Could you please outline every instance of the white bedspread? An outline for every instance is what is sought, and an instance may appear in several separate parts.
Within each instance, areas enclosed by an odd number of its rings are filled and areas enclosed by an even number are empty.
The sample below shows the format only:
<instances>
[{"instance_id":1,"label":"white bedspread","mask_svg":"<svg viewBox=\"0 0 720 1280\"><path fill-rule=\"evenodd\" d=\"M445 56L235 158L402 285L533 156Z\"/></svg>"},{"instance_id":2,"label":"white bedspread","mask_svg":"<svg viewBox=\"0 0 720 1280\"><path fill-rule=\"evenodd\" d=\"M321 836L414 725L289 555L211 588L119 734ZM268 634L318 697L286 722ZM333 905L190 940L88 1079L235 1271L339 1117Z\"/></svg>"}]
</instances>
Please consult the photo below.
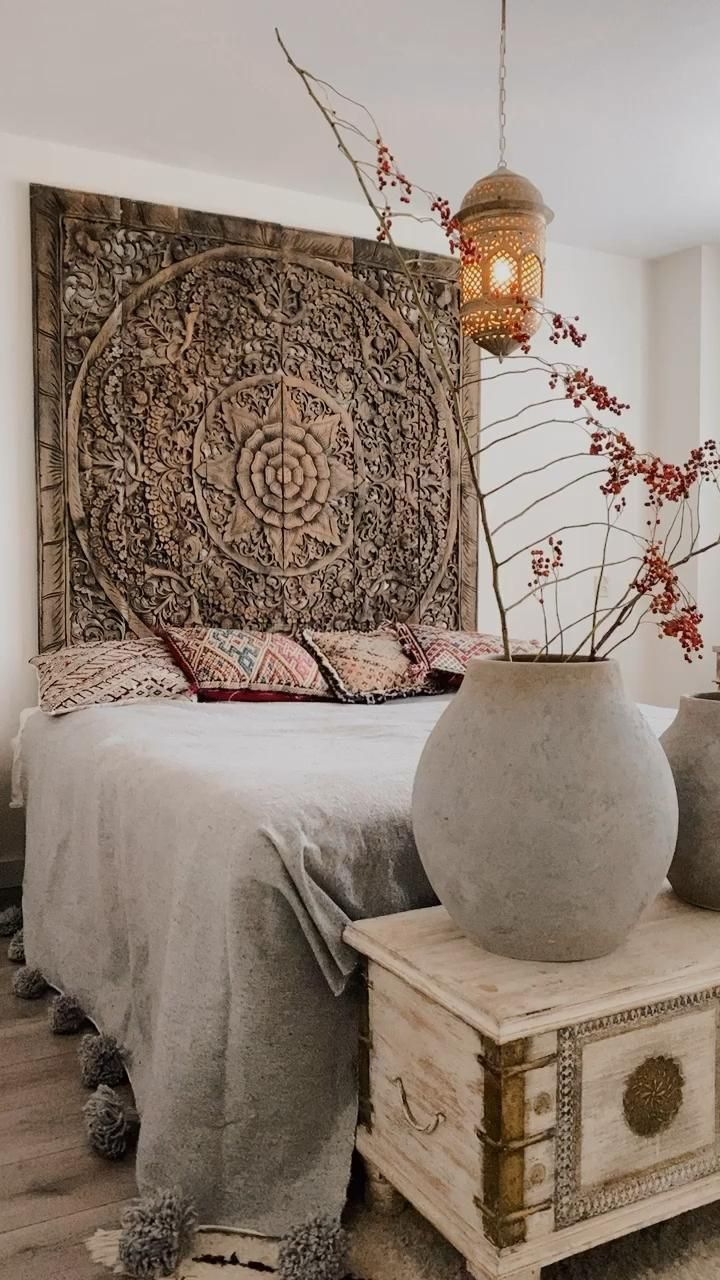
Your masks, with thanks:
<instances>
[{"instance_id":1,"label":"white bedspread","mask_svg":"<svg viewBox=\"0 0 720 1280\"><path fill-rule=\"evenodd\" d=\"M357 957L341 940L348 920L432 904L434 897L417 857L410 825L410 795L417 757L446 699L420 698L374 707L292 703L209 705L167 703L95 708L58 718L30 715L22 735L20 764L27 796L25 939L28 960L60 988L76 995L98 1025L130 1049L130 1070L142 1121L137 1167L141 1189L178 1183L196 1199L202 1220L280 1233L317 1211L338 1213L344 1202L356 1122L356 1002L346 987Z\"/></svg>"}]
</instances>

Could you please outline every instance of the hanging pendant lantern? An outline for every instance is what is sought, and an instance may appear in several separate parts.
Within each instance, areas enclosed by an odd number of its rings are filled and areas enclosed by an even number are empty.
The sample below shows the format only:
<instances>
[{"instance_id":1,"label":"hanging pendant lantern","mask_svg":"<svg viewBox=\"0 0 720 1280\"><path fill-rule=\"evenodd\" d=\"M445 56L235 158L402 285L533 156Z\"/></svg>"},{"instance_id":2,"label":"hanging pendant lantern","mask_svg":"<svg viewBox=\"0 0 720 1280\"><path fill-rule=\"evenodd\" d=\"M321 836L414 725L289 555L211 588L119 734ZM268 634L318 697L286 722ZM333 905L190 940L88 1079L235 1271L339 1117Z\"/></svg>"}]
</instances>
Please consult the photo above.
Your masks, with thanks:
<instances>
[{"instance_id":1,"label":"hanging pendant lantern","mask_svg":"<svg viewBox=\"0 0 720 1280\"><path fill-rule=\"evenodd\" d=\"M536 305L543 297L546 226L553 217L537 187L526 178L508 169L505 159L505 102L506 0L501 0L501 26L499 92L499 162L496 170L477 181L467 193L456 216L461 238L461 300L460 317L463 334L501 360L519 345L519 334L533 335L542 318Z\"/></svg>"}]
</instances>

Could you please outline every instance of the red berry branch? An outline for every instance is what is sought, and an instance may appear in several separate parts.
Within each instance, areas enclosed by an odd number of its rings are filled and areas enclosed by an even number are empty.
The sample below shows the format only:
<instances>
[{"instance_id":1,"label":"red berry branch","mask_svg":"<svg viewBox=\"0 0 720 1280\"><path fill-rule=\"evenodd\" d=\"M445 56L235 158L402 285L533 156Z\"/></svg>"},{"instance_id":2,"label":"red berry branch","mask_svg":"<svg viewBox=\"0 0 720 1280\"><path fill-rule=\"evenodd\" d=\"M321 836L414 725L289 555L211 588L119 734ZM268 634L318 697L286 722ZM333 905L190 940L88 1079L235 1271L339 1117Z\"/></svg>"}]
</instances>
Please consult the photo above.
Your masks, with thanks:
<instances>
[{"instance_id":1,"label":"red berry branch","mask_svg":"<svg viewBox=\"0 0 720 1280\"><path fill-rule=\"evenodd\" d=\"M699 539L700 486L712 484L720 491L720 453L716 441L707 440L679 464L638 450L627 434L606 420L621 418L630 408L585 366L543 358L536 347L540 333L550 348L583 348L587 338L577 315L569 317L521 297L515 298L515 339L520 353L507 358L499 370L483 361L485 379L543 375L551 397L525 401L516 412L481 425L481 444L472 444L463 415L463 402L453 361L448 359L446 316L440 324L427 306L422 264L402 251L395 240L395 224L400 217L435 226L443 235L450 254L459 257L464 267L480 261L476 243L462 231L449 200L411 180L398 163L369 111L298 66L277 34L284 54L331 130L339 150L353 170L363 197L375 217L377 238L394 252L398 271L403 273L466 455L469 474L476 494L506 655L510 657L508 614L526 599L535 598L542 607L548 652L557 643L561 655L602 656L633 634L644 617L655 623L661 636L676 638L687 661L702 651L701 614L681 580L682 566L720 543L720 534L702 546ZM550 448L549 460L528 468L517 466L508 479L484 492L476 462L484 450L543 430L551 441L556 428L581 433L578 453ZM500 556L496 536L517 521L544 517L545 505L581 482L592 486L600 512L576 523L556 522L525 545ZM594 464L561 483L544 485L533 501L508 515L507 502L512 485L536 475L553 475L553 469L585 456ZM559 610L562 584L592 572L597 574L591 609L563 626ZM601 558L569 573L564 565L564 534L570 531L600 531ZM528 593L508 605L502 577L513 560L530 553ZM607 567L632 564L616 602L600 606L600 588ZM558 630L549 637L544 593L552 583ZM611 548L619 538L626 554L611 561ZM628 526L633 510L642 517L641 531ZM358 119L344 119L348 102L357 110ZM357 145L367 149L363 156L353 153ZM493 528L494 511L503 503Z\"/></svg>"}]
</instances>

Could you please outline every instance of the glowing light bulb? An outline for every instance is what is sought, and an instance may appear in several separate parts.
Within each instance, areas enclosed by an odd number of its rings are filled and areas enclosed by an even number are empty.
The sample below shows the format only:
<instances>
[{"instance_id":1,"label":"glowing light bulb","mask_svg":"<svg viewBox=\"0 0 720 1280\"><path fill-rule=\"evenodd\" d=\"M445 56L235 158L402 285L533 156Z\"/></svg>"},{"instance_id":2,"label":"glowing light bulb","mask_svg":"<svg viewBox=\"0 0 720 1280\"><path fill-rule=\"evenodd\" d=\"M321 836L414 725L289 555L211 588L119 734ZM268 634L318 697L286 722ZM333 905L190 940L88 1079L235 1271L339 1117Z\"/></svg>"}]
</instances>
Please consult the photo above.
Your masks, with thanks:
<instances>
[{"instance_id":1,"label":"glowing light bulb","mask_svg":"<svg viewBox=\"0 0 720 1280\"><path fill-rule=\"evenodd\" d=\"M490 282L492 290L500 294L509 294L516 277L516 263L508 257L501 256L494 259L491 264L490 275Z\"/></svg>"}]
</instances>

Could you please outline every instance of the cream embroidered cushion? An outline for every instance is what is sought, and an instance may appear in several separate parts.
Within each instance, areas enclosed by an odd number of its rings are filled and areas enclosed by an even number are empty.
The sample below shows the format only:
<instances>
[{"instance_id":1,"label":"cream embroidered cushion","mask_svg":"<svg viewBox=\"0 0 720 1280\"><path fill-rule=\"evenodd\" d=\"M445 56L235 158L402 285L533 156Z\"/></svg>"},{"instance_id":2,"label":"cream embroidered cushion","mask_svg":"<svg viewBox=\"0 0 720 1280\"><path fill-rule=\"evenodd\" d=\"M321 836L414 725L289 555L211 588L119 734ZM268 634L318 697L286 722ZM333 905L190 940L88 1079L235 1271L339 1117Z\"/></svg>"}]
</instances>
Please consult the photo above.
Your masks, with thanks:
<instances>
[{"instance_id":1,"label":"cream embroidered cushion","mask_svg":"<svg viewBox=\"0 0 720 1280\"><path fill-rule=\"evenodd\" d=\"M40 708L51 715L61 714L100 704L125 704L154 699L194 699L194 693L186 677L173 661L162 640L151 637L81 644L42 654L30 660L37 671Z\"/></svg>"},{"instance_id":2,"label":"cream embroidered cushion","mask_svg":"<svg viewBox=\"0 0 720 1280\"><path fill-rule=\"evenodd\" d=\"M416 662L426 661L431 672L460 678L464 675L468 661L472 658L502 655L503 649L501 636L471 631L456 631L430 625L417 624L398 624L397 628L399 640L408 656ZM512 654L536 654L539 647L536 643L511 639L510 644Z\"/></svg>"},{"instance_id":3,"label":"cream embroidered cushion","mask_svg":"<svg viewBox=\"0 0 720 1280\"><path fill-rule=\"evenodd\" d=\"M331 689L339 700L347 702L377 703L396 698L437 692L437 688L431 682L428 665L424 659L414 660L406 655L393 628L389 626L372 632L305 630L302 634L303 642L316 660Z\"/></svg>"}]
</instances>

